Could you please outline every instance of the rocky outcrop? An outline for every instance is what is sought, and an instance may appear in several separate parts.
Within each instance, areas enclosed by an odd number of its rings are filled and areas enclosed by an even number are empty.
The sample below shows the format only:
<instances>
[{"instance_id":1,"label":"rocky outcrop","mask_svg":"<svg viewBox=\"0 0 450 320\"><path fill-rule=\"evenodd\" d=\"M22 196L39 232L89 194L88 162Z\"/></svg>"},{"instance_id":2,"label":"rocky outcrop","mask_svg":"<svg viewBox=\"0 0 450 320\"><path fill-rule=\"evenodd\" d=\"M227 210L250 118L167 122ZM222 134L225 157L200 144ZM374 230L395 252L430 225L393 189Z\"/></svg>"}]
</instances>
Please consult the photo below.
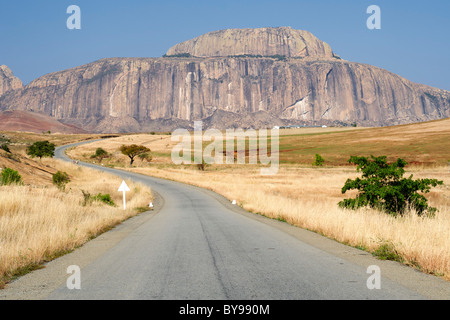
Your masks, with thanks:
<instances>
[{"instance_id":1,"label":"rocky outcrop","mask_svg":"<svg viewBox=\"0 0 450 320\"><path fill-rule=\"evenodd\" d=\"M327 49L323 51L310 49L297 51L291 48L301 48L301 43L295 43L284 51L285 59L274 57L272 52L281 55L282 51L253 51L260 53L254 55L247 52L247 56L228 57L228 52L220 52L221 57L174 57L168 54L166 58L117 58L105 59L72 69L46 75L32 82L23 88L8 92L0 98L0 109L26 110L40 113L72 125L94 132L170 131L180 127L192 127L194 120L204 120L204 127L223 129L231 127L255 128L294 124L390 125L424 121L450 117L450 92L414 83L387 71L373 66L345 61L336 57ZM193 56L209 53L208 45L202 46L198 40L195 46L204 49L191 52ZM249 35L250 39L241 39L249 47L261 32L259 28L255 35ZM296 52L323 52L302 58L295 56ZM311 41L306 41L306 48L312 48ZM185 48L167 53L185 52Z\"/></svg>"},{"instance_id":2,"label":"rocky outcrop","mask_svg":"<svg viewBox=\"0 0 450 320\"><path fill-rule=\"evenodd\" d=\"M196 57L218 57L241 56L279 56L297 58L311 57L320 58L333 58L333 53L329 45L318 39L308 31L300 30L296 30L289 27L280 27L278 28L238 29L230 29L212 32L206 34L176 45L167 51L167 56L171 56L188 55Z\"/></svg>"},{"instance_id":3,"label":"rocky outcrop","mask_svg":"<svg viewBox=\"0 0 450 320\"><path fill-rule=\"evenodd\" d=\"M14 76L12 72L7 66L1 64L0 69L0 96L7 92L7 91L12 90L18 89L23 87L21 80Z\"/></svg>"}]
</instances>

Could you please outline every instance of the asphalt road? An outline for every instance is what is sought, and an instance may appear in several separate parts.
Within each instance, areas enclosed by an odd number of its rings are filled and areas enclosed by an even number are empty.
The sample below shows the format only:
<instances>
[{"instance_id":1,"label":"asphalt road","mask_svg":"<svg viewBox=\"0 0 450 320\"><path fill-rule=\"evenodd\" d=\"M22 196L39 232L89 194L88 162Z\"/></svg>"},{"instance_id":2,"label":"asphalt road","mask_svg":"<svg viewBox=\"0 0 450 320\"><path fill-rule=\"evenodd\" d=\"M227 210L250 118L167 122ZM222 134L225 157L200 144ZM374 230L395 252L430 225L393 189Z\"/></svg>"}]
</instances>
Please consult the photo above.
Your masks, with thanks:
<instances>
[{"instance_id":1,"label":"asphalt road","mask_svg":"<svg viewBox=\"0 0 450 320\"><path fill-rule=\"evenodd\" d=\"M308 231L293 227L281 222L250 214L214 193L198 188L175 182L87 164L79 164L112 173L126 179L131 179L148 185L160 196L158 212L137 218L97 239L91 241L95 249L83 248L60 259L71 259L66 264L80 265L81 289L68 289L65 281L69 274L58 274L58 284L36 284L32 274L26 275L34 286L28 298L36 297L55 300L64 299L99 299L224 300L252 300L335 299L446 299L450 297L449 284L435 277L426 275L394 262L381 261L362 251L348 247ZM368 289L367 279L373 275L367 269L376 264L381 272L381 289ZM63 153L68 146L57 149L56 158L67 159ZM88 261L81 261L100 246L104 247ZM52 267L46 267L43 272L50 272ZM22 283L22 292L27 291Z\"/></svg>"}]
</instances>

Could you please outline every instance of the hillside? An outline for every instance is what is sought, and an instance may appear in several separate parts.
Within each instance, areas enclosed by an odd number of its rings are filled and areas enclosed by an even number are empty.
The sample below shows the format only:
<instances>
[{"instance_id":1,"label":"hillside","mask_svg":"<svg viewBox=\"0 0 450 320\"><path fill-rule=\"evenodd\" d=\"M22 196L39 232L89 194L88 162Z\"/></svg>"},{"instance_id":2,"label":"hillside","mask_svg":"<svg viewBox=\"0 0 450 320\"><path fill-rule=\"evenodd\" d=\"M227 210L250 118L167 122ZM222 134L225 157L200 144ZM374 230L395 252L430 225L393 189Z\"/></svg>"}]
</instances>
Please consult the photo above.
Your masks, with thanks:
<instances>
[{"instance_id":1,"label":"hillside","mask_svg":"<svg viewBox=\"0 0 450 320\"><path fill-rule=\"evenodd\" d=\"M22 177L25 185L42 186L48 186L52 185L52 175L58 171L50 166L46 165L45 161L41 161L38 159L32 159L26 155L26 147L37 141L48 141L58 146L87 140L101 138L97 135L71 134L42 134L19 132L0 132L0 146L6 143L11 152L7 152L0 148L0 169L9 168L16 170Z\"/></svg>"},{"instance_id":2,"label":"hillside","mask_svg":"<svg viewBox=\"0 0 450 320\"><path fill-rule=\"evenodd\" d=\"M39 133L44 132L63 133L67 134L76 133L88 133L84 130L71 125L64 124L48 116L46 116L32 112L17 110L10 110L8 111L0 112L0 131L18 131Z\"/></svg>"},{"instance_id":3,"label":"hillside","mask_svg":"<svg viewBox=\"0 0 450 320\"><path fill-rule=\"evenodd\" d=\"M10 168L19 172L22 177L23 181L25 185L31 185L52 186L52 175L58 171L45 165L38 161L30 159L19 154L14 154L8 153L0 149L0 170L6 168Z\"/></svg>"},{"instance_id":4,"label":"hillside","mask_svg":"<svg viewBox=\"0 0 450 320\"><path fill-rule=\"evenodd\" d=\"M280 163L295 163L310 164L315 154L319 153L325 158L328 165L348 165L347 161L352 155L365 156L377 156L386 155L390 161L394 161L399 157L405 159L410 165L427 167L432 166L446 166L450 159L450 118L436 121L377 128L369 128L361 130L352 130L330 133L322 132L316 129L314 133L308 133L301 129L283 130L280 134Z\"/></svg>"}]
</instances>

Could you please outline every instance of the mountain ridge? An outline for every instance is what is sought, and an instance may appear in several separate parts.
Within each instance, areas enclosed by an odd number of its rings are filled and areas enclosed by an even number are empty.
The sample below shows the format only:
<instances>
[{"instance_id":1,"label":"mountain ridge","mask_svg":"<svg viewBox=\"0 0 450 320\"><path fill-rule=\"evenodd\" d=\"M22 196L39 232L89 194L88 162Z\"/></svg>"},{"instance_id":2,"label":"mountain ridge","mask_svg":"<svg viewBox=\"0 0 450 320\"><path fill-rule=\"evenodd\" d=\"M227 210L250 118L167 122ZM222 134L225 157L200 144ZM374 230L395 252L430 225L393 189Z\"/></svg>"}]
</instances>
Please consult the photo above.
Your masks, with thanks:
<instances>
[{"instance_id":1,"label":"mountain ridge","mask_svg":"<svg viewBox=\"0 0 450 320\"><path fill-rule=\"evenodd\" d=\"M32 81L27 86L9 91L0 96L0 110L22 110L36 112L91 132L105 132L169 131L181 127L193 128L193 121L205 120L205 127L212 126L218 129L239 126L243 128L271 127L275 125L343 125L382 126L426 121L450 117L450 92L425 85L414 83L405 78L378 67L344 60L336 56L330 48L315 54L313 50L300 49L314 47L319 40L313 36L307 41L291 39L289 50L281 44L287 36L298 33L293 28L270 28L271 34L279 29L280 37L264 36L264 29L245 29L239 37L239 29L228 30L228 37L223 46L217 43L217 37L208 42L208 34L196 38L170 48L164 58L105 58L80 66L48 74ZM249 48L249 44L268 40L273 50L243 51L236 45L234 51L227 51L230 43L241 43L241 48ZM195 57L211 51L211 42L216 48L226 47L216 56ZM223 122L217 119L218 112L223 115ZM212 34L220 35L226 31L219 31ZM290 57L281 54L290 51ZM245 37L252 30L256 33Z\"/></svg>"}]
</instances>

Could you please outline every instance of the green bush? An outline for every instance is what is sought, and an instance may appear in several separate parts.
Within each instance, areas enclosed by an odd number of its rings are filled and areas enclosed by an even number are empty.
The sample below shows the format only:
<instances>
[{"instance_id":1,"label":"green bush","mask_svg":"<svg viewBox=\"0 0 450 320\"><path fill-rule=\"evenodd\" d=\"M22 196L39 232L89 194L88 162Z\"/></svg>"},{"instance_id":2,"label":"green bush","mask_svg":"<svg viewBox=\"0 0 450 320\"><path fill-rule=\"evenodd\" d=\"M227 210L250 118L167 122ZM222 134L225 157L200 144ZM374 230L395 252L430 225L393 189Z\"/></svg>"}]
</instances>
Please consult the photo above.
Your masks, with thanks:
<instances>
[{"instance_id":1,"label":"green bush","mask_svg":"<svg viewBox=\"0 0 450 320\"><path fill-rule=\"evenodd\" d=\"M70 179L67 173L65 172L58 171L57 173L53 175L52 180L53 178L53 184L54 184L61 190L65 190L65 188L66 184L70 182Z\"/></svg>"},{"instance_id":2,"label":"green bush","mask_svg":"<svg viewBox=\"0 0 450 320\"><path fill-rule=\"evenodd\" d=\"M380 245L372 254L381 260L387 260L394 261L403 262L403 259L399 253L396 249L394 245L390 242L384 241L386 242L381 243Z\"/></svg>"},{"instance_id":3,"label":"green bush","mask_svg":"<svg viewBox=\"0 0 450 320\"><path fill-rule=\"evenodd\" d=\"M110 206L116 206L114 202L111 198L110 194L102 194L100 193L94 196L93 197L93 201L96 201L104 203Z\"/></svg>"},{"instance_id":4,"label":"green bush","mask_svg":"<svg viewBox=\"0 0 450 320\"><path fill-rule=\"evenodd\" d=\"M9 153L11 153L10 149L9 148L8 144L5 143L0 145L0 149L1 149Z\"/></svg>"},{"instance_id":5,"label":"green bush","mask_svg":"<svg viewBox=\"0 0 450 320\"><path fill-rule=\"evenodd\" d=\"M93 159L97 159L101 164L102 160L108 158L110 156L109 153L102 148L97 148L95 154L94 154L90 157Z\"/></svg>"},{"instance_id":6,"label":"green bush","mask_svg":"<svg viewBox=\"0 0 450 320\"><path fill-rule=\"evenodd\" d=\"M92 204L95 201L104 203L111 206L116 206L116 205L109 194L103 194L99 193L99 194L93 196L88 192L82 190L84 200L82 205L84 206Z\"/></svg>"},{"instance_id":7,"label":"green bush","mask_svg":"<svg viewBox=\"0 0 450 320\"><path fill-rule=\"evenodd\" d=\"M323 164L325 160L324 159L321 155L317 154L315 154L315 159L313 163L311 164L314 166L323 166Z\"/></svg>"},{"instance_id":8,"label":"green bush","mask_svg":"<svg viewBox=\"0 0 450 320\"><path fill-rule=\"evenodd\" d=\"M354 189L359 191L358 195L353 199L345 199L339 203L339 206L344 208L355 209L368 206L388 213L394 215L403 215L407 209L414 209L418 215L427 214L434 214L437 209L428 206L427 200L424 195L417 192L428 193L432 188L444 183L435 179L423 179L413 180L412 175L408 178L402 178L405 172L404 167L408 164L402 159L398 158L396 162L388 165L386 156L375 157L371 155L371 158L352 156L348 162L357 165L357 172L362 171L362 178L357 178L354 180L348 179L342 189L342 193Z\"/></svg>"},{"instance_id":9,"label":"green bush","mask_svg":"<svg viewBox=\"0 0 450 320\"><path fill-rule=\"evenodd\" d=\"M12 169L8 168L4 168L6 169L1 170L0 179L0 185L10 185L14 184L21 185L23 184L21 175L16 171Z\"/></svg>"}]
</instances>

